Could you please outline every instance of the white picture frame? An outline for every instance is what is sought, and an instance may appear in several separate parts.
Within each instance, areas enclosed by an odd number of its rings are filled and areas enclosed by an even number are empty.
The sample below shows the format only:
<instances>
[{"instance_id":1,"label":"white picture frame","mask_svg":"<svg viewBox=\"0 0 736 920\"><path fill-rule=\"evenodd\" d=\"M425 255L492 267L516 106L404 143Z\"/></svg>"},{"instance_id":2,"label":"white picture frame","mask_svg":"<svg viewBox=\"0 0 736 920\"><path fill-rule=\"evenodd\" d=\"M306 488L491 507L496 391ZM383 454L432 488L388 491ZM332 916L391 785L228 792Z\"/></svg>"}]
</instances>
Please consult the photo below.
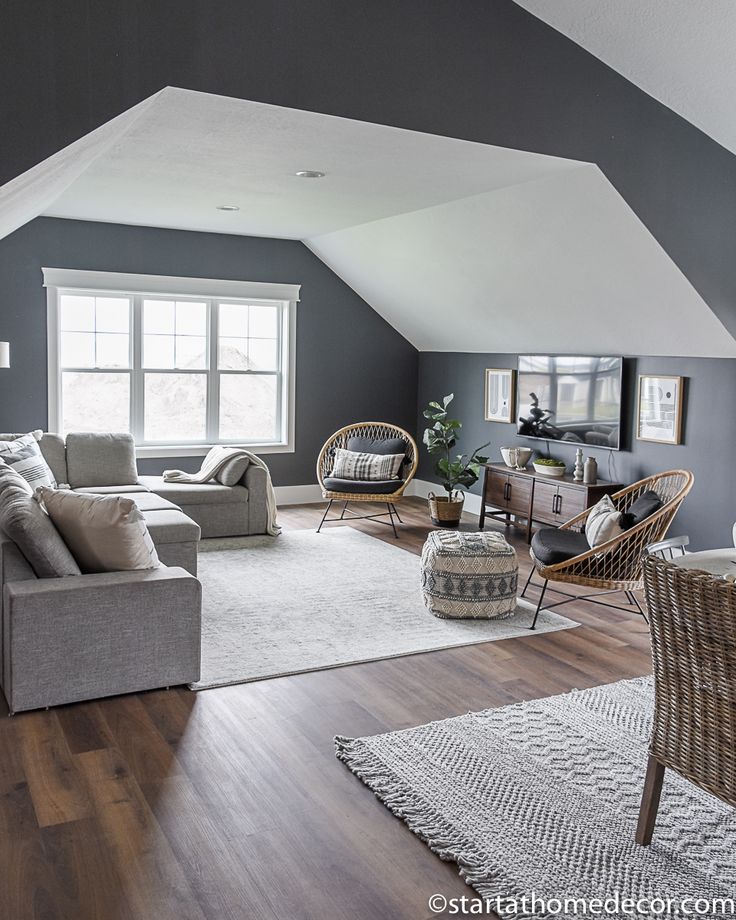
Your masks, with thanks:
<instances>
[{"instance_id":1,"label":"white picture frame","mask_svg":"<svg viewBox=\"0 0 736 920\"><path fill-rule=\"evenodd\" d=\"M637 415L636 436L637 440L663 444L676 445L681 444L682 430L683 398L684 377L668 375L646 375L640 374L638 378L637 399Z\"/></svg>"},{"instance_id":2,"label":"white picture frame","mask_svg":"<svg viewBox=\"0 0 736 920\"><path fill-rule=\"evenodd\" d=\"M514 423L516 396L516 370L506 368L486 368L485 373L485 385L484 394L485 420L491 422Z\"/></svg>"}]
</instances>

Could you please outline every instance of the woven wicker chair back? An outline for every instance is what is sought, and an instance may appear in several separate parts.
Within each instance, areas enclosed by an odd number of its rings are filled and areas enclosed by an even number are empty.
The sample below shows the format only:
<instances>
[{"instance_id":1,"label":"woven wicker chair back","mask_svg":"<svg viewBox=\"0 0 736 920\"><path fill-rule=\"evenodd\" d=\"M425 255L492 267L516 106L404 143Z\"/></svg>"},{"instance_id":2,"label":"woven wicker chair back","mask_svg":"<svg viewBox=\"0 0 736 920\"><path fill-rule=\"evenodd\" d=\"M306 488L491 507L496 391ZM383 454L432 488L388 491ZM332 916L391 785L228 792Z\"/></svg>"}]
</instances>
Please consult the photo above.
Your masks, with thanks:
<instances>
[{"instance_id":1,"label":"woven wicker chair back","mask_svg":"<svg viewBox=\"0 0 736 920\"><path fill-rule=\"evenodd\" d=\"M646 600L650 618L655 681L655 712L650 752L661 763L736 807L736 614L736 585L706 573L685 569L650 555L643 563Z\"/></svg>"},{"instance_id":2,"label":"woven wicker chair back","mask_svg":"<svg viewBox=\"0 0 736 920\"><path fill-rule=\"evenodd\" d=\"M354 437L368 438L374 440L381 440L400 437L407 443L406 460L396 492L389 494L366 494L356 495L353 500L385 502L395 500L400 497L415 474L419 459L417 446L412 436L404 429L391 423L379 422L360 422L339 429L328 439L321 449L317 463L317 477L324 496L346 498L347 494L331 492L324 487L324 479L331 473L335 449L346 448L350 439Z\"/></svg>"},{"instance_id":3,"label":"woven wicker chair back","mask_svg":"<svg viewBox=\"0 0 736 920\"><path fill-rule=\"evenodd\" d=\"M662 507L643 521L612 540L572 559L552 566L540 566L541 573L549 579L587 586L611 589L632 590L642 588L642 562L646 547L663 539L682 502L692 488L694 477L689 471L675 470L654 475L641 480L611 496L617 510L627 511L636 499L649 490L655 491L663 501ZM590 510L588 510L562 525L562 529L583 530Z\"/></svg>"}]
</instances>

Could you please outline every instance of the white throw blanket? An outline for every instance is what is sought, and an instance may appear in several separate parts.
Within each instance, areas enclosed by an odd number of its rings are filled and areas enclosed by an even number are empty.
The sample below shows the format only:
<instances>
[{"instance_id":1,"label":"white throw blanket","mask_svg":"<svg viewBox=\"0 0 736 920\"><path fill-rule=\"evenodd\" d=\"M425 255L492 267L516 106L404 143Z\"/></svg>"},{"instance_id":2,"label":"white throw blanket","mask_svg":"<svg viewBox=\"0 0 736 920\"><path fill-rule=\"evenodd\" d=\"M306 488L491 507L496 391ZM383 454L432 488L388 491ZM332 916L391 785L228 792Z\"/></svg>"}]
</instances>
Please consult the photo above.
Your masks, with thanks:
<instances>
[{"instance_id":1,"label":"white throw blanket","mask_svg":"<svg viewBox=\"0 0 736 920\"><path fill-rule=\"evenodd\" d=\"M268 467L262 459L254 454L242 448L219 445L212 448L205 457L198 473L189 473L179 470L166 470L163 474L164 481L197 484L203 484L213 480L223 467L233 459L247 458L252 465L265 471L266 477L267 534L274 536L280 534L280 528L277 523L277 508L275 495L270 473Z\"/></svg>"}]
</instances>

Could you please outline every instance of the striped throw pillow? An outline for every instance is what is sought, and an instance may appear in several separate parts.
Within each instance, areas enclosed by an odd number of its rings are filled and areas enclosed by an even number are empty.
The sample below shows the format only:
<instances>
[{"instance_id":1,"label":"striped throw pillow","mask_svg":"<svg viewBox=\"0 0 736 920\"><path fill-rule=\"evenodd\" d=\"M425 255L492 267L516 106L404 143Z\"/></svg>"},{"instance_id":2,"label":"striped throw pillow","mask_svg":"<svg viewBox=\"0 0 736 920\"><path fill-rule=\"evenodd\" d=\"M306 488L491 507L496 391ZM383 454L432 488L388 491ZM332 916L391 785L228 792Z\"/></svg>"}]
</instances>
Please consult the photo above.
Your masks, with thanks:
<instances>
[{"instance_id":1,"label":"striped throw pillow","mask_svg":"<svg viewBox=\"0 0 736 920\"><path fill-rule=\"evenodd\" d=\"M42 433L39 431L26 434L9 441L0 441L0 460L12 468L24 478L34 490L38 487L44 486L56 489L57 484L54 475L45 460L41 452L38 441Z\"/></svg>"},{"instance_id":2,"label":"striped throw pillow","mask_svg":"<svg viewBox=\"0 0 736 920\"><path fill-rule=\"evenodd\" d=\"M622 515L615 507L610 497L606 494L590 511L586 520L585 533L590 547L594 548L605 543L624 532L622 524Z\"/></svg>"},{"instance_id":3,"label":"striped throw pillow","mask_svg":"<svg viewBox=\"0 0 736 920\"><path fill-rule=\"evenodd\" d=\"M385 455L359 452L338 448L335 452L333 470L331 475L336 478L360 481L384 481L398 478L398 474L404 459L404 454L389 454Z\"/></svg>"}]
</instances>

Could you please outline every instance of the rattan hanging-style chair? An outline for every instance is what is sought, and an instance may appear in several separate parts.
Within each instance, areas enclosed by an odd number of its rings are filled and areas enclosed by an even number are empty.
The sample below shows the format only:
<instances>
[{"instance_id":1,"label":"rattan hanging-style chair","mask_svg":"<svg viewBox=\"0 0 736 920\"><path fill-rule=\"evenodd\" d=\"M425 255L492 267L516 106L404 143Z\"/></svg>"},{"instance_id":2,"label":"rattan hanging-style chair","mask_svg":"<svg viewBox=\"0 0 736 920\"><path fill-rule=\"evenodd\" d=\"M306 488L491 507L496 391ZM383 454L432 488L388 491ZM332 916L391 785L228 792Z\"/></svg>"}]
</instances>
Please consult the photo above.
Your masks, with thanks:
<instances>
[{"instance_id":1,"label":"rattan hanging-style chair","mask_svg":"<svg viewBox=\"0 0 736 920\"><path fill-rule=\"evenodd\" d=\"M634 592L643 588L642 562L647 546L663 540L678 509L692 487L694 480L692 472L674 469L645 478L612 495L611 498L617 510L627 512L636 500L649 491L655 491L662 503L661 507L637 524L611 540L594 548L588 546L584 530L591 507L560 526L559 531L570 533L567 541L570 546L579 548L577 554L547 564L534 556L534 541L530 550L533 566L521 596L525 596L534 574L538 573L544 581L531 628L535 628L540 611L560 606L574 600L585 600L616 609L637 612L647 618ZM549 582L563 583L596 589L592 594L575 594L552 588L555 593L563 594L566 599L542 606ZM597 598L621 592L626 596L627 606L605 602Z\"/></svg>"},{"instance_id":2,"label":"rattan hanging-style chair","mask_svg":"<svg viewBox=\"0 0 736 920\"><path fill-rule=\"evenodd\" d=\"M645 846L651 843L666 769L671 769L697 786L736 807L736 615L736 585L705 572L680 567L649 554L643 563L646 600L650 621L654 670L655 704L648 763L635 842Z\"/></svg>"},{"instance_id":3,"label":"rattan hanging-style chair","mask_svg":"<svg viewBox=\"0 0 736 920\"><path fill-rule=\"evenodd\" d=\"M402 523L396 507L417 469L419 457L416 442L408 432L394 424L382 422L360 422L341 428L330 437L321 449L317 463L317 476L324 498L329 502L316 532L325 524L358 519L371 519L393 527L394 535L398 538L395 519ZM338 448L369 453L391 453L404 452L405 456L398 479L381 482L339 480L331 477L335 453ZM357 514L348 510L349 503L364 502L386 504L387 511L374 514ZM343 502L343 507L339 518L328 519L327 515L334 502Z\"/></svg>"}]
</instances>

